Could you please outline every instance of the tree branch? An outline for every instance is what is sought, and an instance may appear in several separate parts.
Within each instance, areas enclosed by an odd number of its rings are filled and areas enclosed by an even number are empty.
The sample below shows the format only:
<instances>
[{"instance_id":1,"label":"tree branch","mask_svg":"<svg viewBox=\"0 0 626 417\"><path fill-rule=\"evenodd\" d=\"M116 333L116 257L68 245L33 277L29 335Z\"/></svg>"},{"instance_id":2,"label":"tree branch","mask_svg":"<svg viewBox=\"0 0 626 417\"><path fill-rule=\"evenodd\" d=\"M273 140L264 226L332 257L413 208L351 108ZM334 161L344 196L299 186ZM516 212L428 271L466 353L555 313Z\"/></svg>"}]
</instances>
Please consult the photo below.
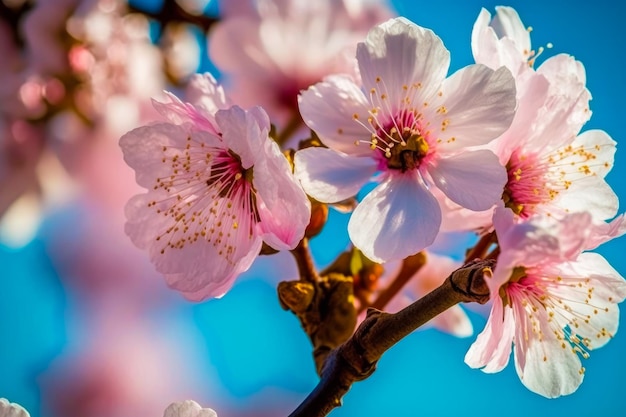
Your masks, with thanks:
<instances>
[{"instance_id":1,"label":"tree branch","mask_svg":"<svg viewBox=\"0 0 626 417\"><path fill-rule=\"evenodd\" d=\"M426 263L427 259L425 252L421 252L408 257L403 261L402 268L389 286L383 290L370 307L376 309L382 310L391 300ZM363 309L359 308L359 313L367 307L365 305Z\"/></svg>"},{"instance_id":2,"label":"tree branch","mask_svg":"<svg viewBox=\"0 0 626 417\"><path fill-rule=\"evenodd\" d=\"M441 286L397 313L391 314L372 309L368 310L367 317L359 327L351 338L330 353L322 370L321 379L316 388L289 417L320 417L325 416L336 407L340 406L342 398L354 382L366 379L374 372L376 365L382 354L407 335L439 314L460 302L477 302L483 304L489 300L489 290L483 277L491 275L491 268L494 264L493 260L474 260L452 273Z\"/></svg>"}]
</instances>

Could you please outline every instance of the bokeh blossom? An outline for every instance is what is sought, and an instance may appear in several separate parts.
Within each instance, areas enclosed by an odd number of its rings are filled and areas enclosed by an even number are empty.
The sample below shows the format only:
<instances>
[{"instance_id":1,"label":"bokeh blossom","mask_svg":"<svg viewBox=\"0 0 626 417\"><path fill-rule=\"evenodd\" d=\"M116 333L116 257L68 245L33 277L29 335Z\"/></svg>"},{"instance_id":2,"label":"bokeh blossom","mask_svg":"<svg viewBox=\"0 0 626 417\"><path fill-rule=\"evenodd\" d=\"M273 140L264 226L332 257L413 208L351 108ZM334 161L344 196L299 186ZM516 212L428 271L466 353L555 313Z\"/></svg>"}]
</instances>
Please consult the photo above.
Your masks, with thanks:
<instances>
[{"instance_id":1,"label":"bokeh blossom","mask_svg":"<svg viewBox=\"0 0 626 417\"><path fill-rule=\"evenodd\" d=\"M158 271L164 274L169 286L180 291L189 299L198 300L222 295L231 287L236 276L247 269L259 253L263 242L276 249L293 249L302 238L310 215L310 202L292 175L289 164L275 143L268 138L269 120L263 109L256 107L246 111L236 106L228 107L222 90L211 76L197 76L188 94L192 99L192 103L184 103L170 95L169 102L154 105L169 121L138 128L124 135L120 141L126 162L136 171L137 183L149 191L132 198L126 206L126 231L136 246L147 250Z\"/></svg>"},{"instance_id":2,"label":"bokeh blossom","mask_svg":"<svg viewBox=\"0 0 626 417\"><path fill-rule=\"evenodd\" d=\"M297 0L226 0L219 3L225 18L210 32L209 47L211 58L226 77L229 93L237 103L244 105L261 105L266 109L273 122L282 128L290 118L298 117L297 96L300 91L321 80L324 76L337 73L347 73L356 76L356 66L354 60L354 47L373 25L389 18L392 14L383 1L345 0L319 0L315 1Z\"/></svg>"},{"instance_id":3,"label":"bokeh blossom","mask_svg":"<svg viewBox=\"0 0 626 417\"><path fill-rule=\"evenodd\" d=\"M18 404L9 402L4 398L0 398L0 417L30 417L30 414L22 407Z\"/></svg>"},{"instance_id":4,"label":"bokeh blossom","mask_svg":"<svg viewBox=\"0 0 626 417\"><path fill-rule=\"evenodd\" d=\"M402 18L396 18L376 26L357 47L357 57L363 85L358 87L348 76L330 76L301 94L300 109L306 124L317 133L328 148L317 147L300 150L295 157L295 173L308 194L320 201L332 203L354 196L374 175L379 183L361 202L352 215L348 228L351 240L366 256L375 261L401 259L430 245L438 234L441 221L441 209L430 189L437 188L457 204L472 210L484 210L492 206L501 196L507 173L490 150L467 150L473 146L484 145L507 129L513 117L516 103L514 79L505 67L495 71L483 65L473 65L462 69L446 79L450 57L441 40L431 31Z\"/></svg>"},{"instance_id":5,"label":"bokeh blossom","mask_svg":"<svg viewBox=\"0 0 626 417\"><path fill-rule=\"evenodd\" d=\"M507 365L513 344L516 371L524 385L532 391L550 398L571 394L582 382L585 370L580 361L589 357L589 352L606 344L616 333L619 321L618 303L626 297L626 281L601 255L584 251L597 246L597 232L588 213L573 213L558 221L547 216L536 216L523 223L513 222L513 213L500 207L493 218L501 252L492 278L488 280L493 305L487 324L467 353L465 360L468 365L488 373L499 372ZM622 217L615 221L621 224Z\"/></svg>"},{"instance_id":6,"label":"bokeh blossom","mask_svg":"<svg viewBox=\"0 0 626 417\"><path fill-rule=\"evenodd\" d=\"M172 403L165 411L163 417L218 417L215 411L209 408L203 408L198 404L191 400L187 400L182 402Z\"/></svg>"}]
</instances>

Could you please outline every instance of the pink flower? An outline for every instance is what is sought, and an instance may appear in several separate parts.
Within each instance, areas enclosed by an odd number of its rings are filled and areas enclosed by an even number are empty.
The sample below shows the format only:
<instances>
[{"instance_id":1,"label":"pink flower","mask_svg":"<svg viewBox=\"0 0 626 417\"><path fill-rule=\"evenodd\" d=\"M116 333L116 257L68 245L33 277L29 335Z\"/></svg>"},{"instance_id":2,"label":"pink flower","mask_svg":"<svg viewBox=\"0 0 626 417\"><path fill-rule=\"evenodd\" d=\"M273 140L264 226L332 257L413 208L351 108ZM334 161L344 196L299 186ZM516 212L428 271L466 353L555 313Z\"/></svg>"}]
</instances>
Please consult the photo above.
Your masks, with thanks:
<instances>
[{"instance_id":1,"label":"pink flower","mask_svg":"<svg viewBox=\"0 0 626 417\"><path fill-rule=\"evenodd\" d=\"M300 91L321 80L324 76L335 73L347 73L355 75L354 46L374 24L381 22L391 16L383 1L343 0L325 0L309 1L289 0L257 1L251 0L237 1L229 0L220 2L224 9L224 20L217 24L209 37L209 47L211 58L228 79L232 98L244 105L260 105L264 107L275 124L282 125L297 113L297 96Z\"/></svg>"},{"instance_id":2,"label":"pink flower","mask_svg":"<svg viewBox=\"0 0 626 417\"><path fill-rule=\"evenodd\" d=\"M167 408L164 413L164 417L218 417L215 411L209 408L203 408L198 404L191 400L187 400L182 402L173 403L169 406Z\"/></svg>"},{"instance_id":3,"label":"pink flower","mask_svg":"<svg viewBox=\"0 0 626 417\"><path fill-rule=\"evenodd\" d=\"M24 408L19 405L15 403L9 403L5 398L0 398L0 417L30 417L30 415Z\"/></svg>"},{"instance_id":4,"label":"pink flower","mask_svg":"<svg viewBox=\"0 0 626 417\"><path fill-rule=\"evenodd\" d=\"M332 203L353 196L375 175L380 184L364 198L352 215L348 228L352 241L368 257L376 261L405 258L431 244L437 235L441 221L441 209L430 189L437 188L453 201L472 210L487 210L501 197L506 174L495 155L487 150L470 151L465 148L487 143L507 129L514 115L515 95L514 81L506 68L494 71L482 65L468 66L446 79L450 57L440 39L431 31L402 18L390 20L374 28L357 48L357 58L363 82L362 89L345 76L331 76L305 91L300 98L300 110L307 125L318 133L327 148L309 148L295 153L295 172L308 194L320 201Z\"/></svg>"},{"instance_id":5,"label":"pink flower","mask_svg":"<svg viewBox=\"0 0 626 417\"><path fill-rule=\"evenodd\" d=\"M246 111L236 106L224 109L225 100L213 78L196 76L190 92L195 103L184 103L170 95L170 103L154 103L158 110L168 118L169 122L140 127L124 135L120 141L126 162L135 170L138 184L148 189L147 193L133 197L126 206L126 231L135 245L149 251L150 257L159 272L163 273L169 286L180 291L192 301L222 295L231 287L236 276L249 268L261 249L263 241L277 249L293 249L302 238L310 216L310 205L306 196L293 177L288 163L275 143L268 138L269 121L264 111L258 107Z\"/></svg>"},{"instance_id":6,"label":"pink flower","mask_svg":"<svg viewBox=\"0 0 626 417\"><path fill-rule=\"evenodd\" d=\"M582 64L569 55L562 54L549 58L535 71L532 67L537 54L530 49L530 36L514 9L498 6L496 17L489 23L490 14L484 8L473 27L472 48L476 61L495 69L505 65L515 75L519 106L510 128L489 145L507 168L508 179L503 196L504 204L523 219L536 214L545 214L558 218L564 217L567 213L587 211L598 224L616 215L618 206L617 196L604 179L614 164L615 142L603 130L580 131L591 115L589 108L590 93L585 86L585 72ZM468 228L491 226L491 214L472 218L468 213L460 216L462 224L457 219L456 226Z\"/></svg>"},{"instance_id":7,"label":"pink flower","mask_svg":"<svg viewBox=\"0 0 626 417\"><path fill-rule=\"evenodd\" d=\"M585 369L581 364L581 358L588 358L590 351L607 343L617 331L619 316L617 304L626 297L626 281L601 255L582 251L594 246L597 242L597 232L588 213L577 213L566 216L561 222L546 216L536 216L526 222L515 223L512 212L499 208L494 217L496 230L501 250L493 276L488 282L493 302L492 310L485 328L468 351L465 360L468 365L488 373L499 372L507 365L513 343L516 369L523 384L532 391L550 398L566 395L575 391L583 380ZM621 225L623 218L614 221Z\"/></svg>"}]
</instances>

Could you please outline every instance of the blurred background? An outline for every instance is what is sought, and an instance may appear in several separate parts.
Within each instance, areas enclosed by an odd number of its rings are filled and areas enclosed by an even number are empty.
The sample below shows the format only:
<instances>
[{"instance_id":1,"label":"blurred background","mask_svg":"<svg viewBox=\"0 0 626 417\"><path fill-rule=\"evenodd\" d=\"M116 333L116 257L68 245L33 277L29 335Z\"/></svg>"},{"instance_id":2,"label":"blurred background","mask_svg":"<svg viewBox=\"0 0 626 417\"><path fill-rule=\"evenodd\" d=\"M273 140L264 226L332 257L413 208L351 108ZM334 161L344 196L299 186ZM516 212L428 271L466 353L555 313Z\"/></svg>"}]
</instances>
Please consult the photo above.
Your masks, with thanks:
<instances>
[{"instance_id":1,"label":"blurred background","mask_svg":"<svg viewBox=\"0 0 626 417\"><path fill-rule=\"evenodd\" d=\"M288 253L259 258L224 298L193 304L167 289L161 276L154 271L145 254L132 246L123 231L125 200L139 191L132 172L123 162L117 141L123 133L155 118L149 99L164 89L178 91L188 74L206 71L221 76L208 57L204 25L221 12L215 0L133 1L128 5L116 0L53 0L31 3L18 0L0 0L0 211L4 214L0 223L0 396L25 406L33 417L160 417L168 403L190 398L217 411L220 417L288 415L317 384L310 344L296 317L280 308L275 291L278 281L296 278L296 269ZM373 376L355 385L332 415L447 416L501 411L511 416L571 414L625 416L623 377L626 373L626 334L618 332L614 340L583 363L587 370L584 383L574 395L549 401L528 391L520 382L511 364L500 374L490 375L467 368L462 359L475 336L460 339L431 329L417 331L385 354ZM626 13L620 2L571 0L536 1L518 0L505 4L515 7L526 25L532 26L533 47L553 43L546 56L564 52L572 54L585 65L593 115L584 129L601 128L618 141L615 167L607 179L621 198L626 200L626 154L620 145L624 135L623 99L626 95ZM452 71L473 62L469 43L473 22L483 6L493 13L499 2L471 0L431 2L392 1L391 10L435 31L452 53ZM324 266L349 245L346 230L348 216L333 211L325 231L311 242L317 265ZM625 239L618 239L598 249L622 275L626 274ZM477 335L486 319L479 309L468 310ZM221 2L231 8L242 1Z\"/></svg>"}]
</instances>

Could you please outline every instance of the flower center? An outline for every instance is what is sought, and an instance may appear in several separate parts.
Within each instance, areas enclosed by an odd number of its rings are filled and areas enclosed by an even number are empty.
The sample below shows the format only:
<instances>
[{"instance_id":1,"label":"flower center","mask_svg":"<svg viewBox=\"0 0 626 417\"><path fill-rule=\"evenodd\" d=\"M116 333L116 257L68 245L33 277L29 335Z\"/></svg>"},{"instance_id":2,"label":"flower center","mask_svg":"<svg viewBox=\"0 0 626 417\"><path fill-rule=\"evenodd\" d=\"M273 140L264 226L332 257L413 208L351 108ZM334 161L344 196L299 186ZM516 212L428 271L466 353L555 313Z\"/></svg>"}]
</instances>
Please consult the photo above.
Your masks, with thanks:
<instances>
[{"instance_id":1,"label":"flower center","mask_svg":"<svg viewBox=\"0 0 626 417\"><path fill-rule=\"evenodd\" d=\"M209 147L188 137L187 144L184 148L170 147L164 145L162 163L169 166L171 175L157 178L153 189L159 193L160 198L149 202L148 207L153 208L157 214L166 218L164 229L155 237L161 244L161 253L174 249L181 249L198 241L203 240L213 245L218 254L230 262L234 262L236 251L242 239L251 239L259 216L256 201L256 192L252 185L252 168L246 170L242 168L239 156L227 149Z\"/></svg>"},{"instance_id":2,"label":"flower center","mask_svg":"<svg viewBox=\"0 0 626 417\"><path fill-rule=\"evenodd\" d=\"M404 127L402 133L398 132L396 128L392 127L388 134L392 139L391 145L384 155L387 160L387 168L400 170L403 172L415 169L419 166L421 160L427 155L429 148L427 141L417 130Z\"/></svg>"},{"instance_id":3,"label":"flower center","mask_svg":"<svg viewBox=\"0 0 626 417\"><path fill-rule=\"evenodd\" d=\"M428 156L431 147L426 137L422 132L421 125L417 115L412 111L403 111L391 118L391 122L380 123L376 109L370 111L370 115L367 120L367 124L361 122L357 114L354 115L354 120L361 124L372 133L369 141L356 141L357 146L360 142L366 142L372 150L378 151L378 155L382 168L404 171L418 169L422 160Z\"/></svg>"},{"instance_id":4,"label":"flower center","mask_svg":"<svg viewBox=\"0 0 626 417\"><path fill-rule=\"evenodd\" d=\"M506 207L510 208L514 213L524 218L528 217L535 212L535 207L552 199L558 194L558 191L550 187L546 179L547 167L535 156L522 155L514 151L507 165L508 180L504 190L502 198Z\"/></svg>"}]
</instances>

